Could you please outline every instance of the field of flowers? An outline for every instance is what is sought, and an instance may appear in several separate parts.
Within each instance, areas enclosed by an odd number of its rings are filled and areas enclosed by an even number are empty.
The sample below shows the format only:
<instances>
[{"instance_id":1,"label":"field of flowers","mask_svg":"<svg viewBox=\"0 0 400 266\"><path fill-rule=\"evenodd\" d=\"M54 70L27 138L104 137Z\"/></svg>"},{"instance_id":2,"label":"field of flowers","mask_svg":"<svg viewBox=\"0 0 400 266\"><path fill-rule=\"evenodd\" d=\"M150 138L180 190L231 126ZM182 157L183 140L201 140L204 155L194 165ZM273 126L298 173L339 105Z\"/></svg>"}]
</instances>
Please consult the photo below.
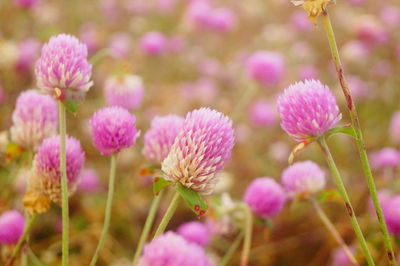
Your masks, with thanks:
<instances>
[{"instance_id":1,"label":"field of flowers","mask_svg":"<svg viewBox=\"0 0 400 266\"><path fill-rule=\"evenodd\" d=\"M168 0L2 0L0 7L0 265L42 266L46 265L179 266L256 265L297 266L400 265L400 44L400 2L396 0Z\"/></svg>"}]
</instances>

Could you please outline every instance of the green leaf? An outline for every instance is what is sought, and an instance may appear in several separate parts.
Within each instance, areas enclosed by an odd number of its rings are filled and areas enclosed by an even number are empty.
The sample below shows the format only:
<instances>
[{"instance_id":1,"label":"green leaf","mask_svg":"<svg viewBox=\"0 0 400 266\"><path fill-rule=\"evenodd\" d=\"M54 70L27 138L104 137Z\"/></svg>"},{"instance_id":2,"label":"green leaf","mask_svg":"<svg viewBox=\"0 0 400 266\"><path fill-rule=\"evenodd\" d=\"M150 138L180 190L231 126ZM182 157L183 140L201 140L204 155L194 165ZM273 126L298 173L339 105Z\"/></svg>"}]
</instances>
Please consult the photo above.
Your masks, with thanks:
<instances>
[{"instance_id":1,"label":"green leaf","mask_svg":"<svg viewBox=\"0 0 400 266\"><path fill-rule=\"evenodd\" d=\"M274 228L273 227L273 221L269 219L264 219L260 217L255 217L255 221L260 224L269 228L270 229Z\"/></svg>"},{"instance_id":2,"label":"green leaf","mask_svg":"<svg viewBox=\"0 0 400 266\"><path fill-rule=\"evenodd\" d=\"M344 125L346 126L335 127L330 130L325 134L327 138L333 135L341 133L344 134L348 135L356 139L357 137L354 128L350 125Z\"/></svg>"},{"instance_id":3,"label":"green leaf","mask_svg":"<svg viewBox=\"0 0 400 266\"><path fill-rule=\"evenodd\" d=\"M154 178L153 187L153 193L156 195L158 195L162 189L163 189L168 186L172 184L172 182L168 181L161 177L156 177Z\"/></svg>"},{"instance_id":4,"label":"green leaf","mask_svg":"<svg viewBox=\"0 0 400 266\"><path fill-rule=\"evenodd\" d=\"M63 103L67 111L73 114L75 114L77 111L80 105L80 102L76 100L70 99L66 99Z\"/></svg>"},{"instance_id":5,"label":"green leaf","mask_svg":"<svg viewBox=\"0 0 400 266\"><path fill-rule=\"evenodd\" d=\"M400 238L396 237L393 239L396 241L394 241L397 246L400 246Z\"/></svg>"},{"instance_id":6,"label":"green leaf","mask_svg":"<svg viewBox=\"0 0 400 266\"><path fill-rule=\"evenodd\" d=\"M324 190L316 196L317 201L321 202L328 201L341 201L340 195L336 189L326 189Z\"/></svg>"},{"instance_id":7,"label":"green leaf","mask_svg":"<svg viewBox=\"0 0 400 266\"><path fill-rule=\"evenodd\" d=\"M177 190L181 196L185 201L189 208L196 213L196 215L200 217L201 216L207 211L208 207L201 196L196 192L190 189L185 187L181 184L179 183L177 187Z\"/></svg>"}]
</instances>

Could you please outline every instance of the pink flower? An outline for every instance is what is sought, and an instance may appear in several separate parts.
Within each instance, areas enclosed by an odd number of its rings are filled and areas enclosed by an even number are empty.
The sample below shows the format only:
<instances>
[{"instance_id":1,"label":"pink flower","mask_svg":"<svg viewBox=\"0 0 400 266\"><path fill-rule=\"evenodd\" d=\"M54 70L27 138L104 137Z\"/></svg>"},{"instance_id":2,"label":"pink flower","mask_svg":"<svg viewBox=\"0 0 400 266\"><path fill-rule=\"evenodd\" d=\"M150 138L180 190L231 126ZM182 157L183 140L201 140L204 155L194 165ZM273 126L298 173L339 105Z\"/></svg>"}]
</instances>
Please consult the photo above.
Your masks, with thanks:
<instances>
[{"instance_id":1,"label":"pink flower","mask_svg":"<svg viewBox=\"0 0 400 266\"><path fill-rule=\"evenodd\" d=\"M388 230L397 237L400 237L400 196L396 196L386 201L385 202L382 207L387 225L388 226Z\"/></svg>"},{"instance_id":2,"label":"pink flower","mask_svg":"<svg viewBox=\"0 0 400 266\"><path fill-rule=\"evenodd\" d=\"M25 219L23 215L19 212L15 210L8 210L10 211L5 211L0 217L0 243L2 244L9 245L16 245L23 233L25 223Z\"/></svg>"},{"instance_id":3,"label":"pink flower","mask_svg":"<svg viewBox=\"0 0 400 266\"><path fill-rule=\"evenodd\" d=\"M37 39L30 38L23 41L19 44L19 55L18 60L16 66L17 71L24 72L26 72L30 70L33 64L39 55L40 47L40 43Z\"/></svg>"},{"instance_id":4,"label":"pink flower","mask_svg":"<svg viewBox=\"0 0 400 266\"><path fill-rule=\"evenodd\" d=\"M319 75L319 72L317 68L316 68L312 65L304 65L300 67L299 72L299 76L301 80L310 79L317 79Z\"/></svg>"},{"instance_id":5,"label":"pink flower","mask_svg":"<svg viewBox=\"0 0 400 266\"><path fill-rule=\"evenodd\" d=\"M286 200L286 195L283 189L276 181L271 178L267 177L261 177L254 180L247 188L244 196L244 200L249 206L251 210L255 215L259 216L264 219L271 218L281 211L283 207Z\"/></svg>"},{"instance_id":6,"label":"pink flower","mask_svg":"<svg viewBox=\"0 0 400 266\"><path fill-rule=\"evenodd\" d=\"M293 84L288 87L278 98L278 110L282 119L281 124L282 129L288 133L293 138L297 141L300 142L312 137L319 137L336 125L340 121L341 117L335 98L327 86L323 85L321 82L313 80L306 80L306 81Z\"/></svg>"},{"instance_id":7,"label":"pink flower","mask_svg":"<svg viewBox=\"0 0 400 266\"><path fill-rule=\"evenodd\" d=\"M142 103L144 96L144 91L142 79L138 76L129 74L124 74L122 75L114 76L110 76L105 82L104 89L104 93L107 105L112 106L119 106L124 108L128 110L138 109Z\"/></svg>"},{"instance_id":8,"label":"pink flower","mask_svg":"<svg viewBox=\"0 0 400 266\"><path fill-rule=\"evenodd\" d=\"M307 12L299 11L295 11L291 16L291 22L294 27L299 30L305 32L311 30L313 27L312 23L310 22L306 13Z\"/></svg>"},{"instance_id":9,"label":"pink flower","mask_svg":"<svg viewBox=\"0 0 400 266\"><path fill-rule=\"evenodd\" d=\"M202 194L211 194L218 180L216 174L222 170L230 157L234 142L234 138L232 125L232 121L221 113L208 108L201 108L188 113L185 119L183 126L174 142L170 152L162 163L162 169L169 180L179 182L184 186Z\"/></svg>"},{"instance_id":10,"label":"pink flower","mask_svg":"<svg viewBox=\"0 0 400 266\"><path fill-rule=\"evenodd\" d=\"M155 239L144 247L143 254L139 260L138 265L141 266L176 266L180 265L185 266L193 265L200 266L209 266L213 265L211 261L206 254L203 248L196 244L187 241L182 237L175 233L171 232L167 232L155 238Z\"/></svg>"},{"instance_id":11,"label":"pink flower","mask_svg":"<svg viewBox=\"0 0 400 266\"><path fill-rule=\"evenodd\" d=\"M187 240L189 242L191 242L197 244L201 246L206 246L210 243L211 239L209 230L207 226L207 225L197 221L192 221L183 224L179 226L178 230L177 228L177 233Z\"/></svg>"},{"instance_id":12,"label":"pink flower","mask_svg":"<svg viewBox=\"0 0 400 266\"><path fill-rule=\"evenodd\" d=\"M109 41L109 47L114 57L120 59L128 57L132 49L132 40L130 34L123 32L112 34Z\"/></svg>"},{"instance_id":13,"label":"pink flower","mask_svg":"<svg viewBox=\"0 0 400 266\"><path fill-rule=\"evenodd\" d=\"M371 154L371 164L374 169L382 169L387 167L390 168L395 168L399 166L400 164L400 152L397 150L393 148L385 148Z\"/></svg>"},{"instance_id":14,"label":"pink flower","mask_svg":"<svg viewBox=\"0 0 400 266\"><path fill-rule=\"evenodd\" d=\"M13 125L10 130L12 140L23 148L34 149L38 147L44 139L57 133L58 121L58 112L56 103L54 99L47 95L40 94L34 90L29 90L21 93L17 99L16 106L12 116Z\"/></svg>"},{"instance_id":15,"label":"pink flower","mask_svg":"<svg viewBox=\"0 0 400 266\"><path fill-rule=\"evenodd\" d=\"M143 153L146 158L150 161L157 163L161 163L169 153L174 142L180 130L183 126L184 119L182 117L174 115L168 115L166 116L153 118L150 129L145 133L144 138L144 144Z\"/></svg>"},{"instance_id":16,"label":"pink flower","mask_svg":"<svg viewBox=\"0 0 400 266\"><path fill-rule=\"evenodd\" d=\"M332 257L332 266L353 266L354 264L354 263L350 261L349 257L343 249L339 247L333 252ZM351 252L352 252L354 255L355 251L354 247L350 247Z\"/></svg>"},{"instance_id":17,"label":"pink flower","mask_svg":"<svg viewBox=\"0 0 400 266\"><path fill-rule=\"evenodd\" d=\"M140 47L143 52L147 55L152 56L157 56L162 54L166 51L168 44L167 38L160 32L148 32L141 38L140 43Z\"/></svg>"},{"instance_id":18,"label":"pink flower","mask_svg":"<svg viewBox=\"0 0 400 266\"><path fill-rule=\"evenodd\" d=\"M91 80L92 66L87 60L87 49L85 45L81 43L77 38L70 35L62 34L51 37L48 43L44 45L41 52L41 56L36 62L35 71L38 87L46 93L54 96L54 89L57 88L63 91L65 97L70 98L76 98L81 99L93 84Z\"/></svg>"},{"instance_id":19,"label":"pink flower","mask_svg":"<svg viewBox=\"0 0 400 266\"><path fill-rule=\"evenodd\" d=\"M284 75L286 67L285 62L282 56L278 53L266 51L257 51L250 56L247 61L247 71L249 76L253 79L260 83L261 85L266 86L276 83L280 81Z\"/></svg>"},{"instance_id":20,"label":"pink flower","mask_svg":"<svg viewBox=\"0 0 400 266\"><path fill-rule=\"evenodd\" d=\"M91 168L87 168L82 171L79 178L79 182L77 188L78 191L84 193L92 193L100 190L101 185L100 181L99 176L96 170Z\"/></svg>"},{"instance_id":21,"label":"pink flower","mask_svg":"<svg viewBox=\"0 0 400 266\"><path fill-rule=\"evenodd\" d=\"M14 0L14 4L22 8L32 8L38 5L39 4L39 0Z\"/></svg>"},{"instance_id":22,"label":"pink flower","mask_svg":"<svg viewBox=\"0 0 400 266\"><path fill-rule=\"evenodd\" d=\"M90 120L90 125L91 125L93 145L103 154L110 155L117 153L124 148L128 148L135 144L138 133L136 126L136 118L123 108L114 106L115 107L106 107L101 109L94 114Z\"/></svg>"},{"instance_id":23,"label":"pink flower","mask_svg":"<svg viewBox=\"0 0 400 266\"><path fill-rule=\"evenodd\" d=\"M398 143L400 143L400 111L396 111L398 112L393 113L390 123L389 129L389 133L391 138L393 142Z\"/></svg>"},{"instance_id":24,"label":"pink flower","mask_svg":"<svg viewBox=\"0 0 400 266\"><path fill-rule=\"evenodd\" d=\"M259 127L267 127L276 124L277 119L277 115L275 109L265 100L258 100L254 102L253 102L250 107L249 114L250 121L254 126Z\"/></svg>"}]
</instances>

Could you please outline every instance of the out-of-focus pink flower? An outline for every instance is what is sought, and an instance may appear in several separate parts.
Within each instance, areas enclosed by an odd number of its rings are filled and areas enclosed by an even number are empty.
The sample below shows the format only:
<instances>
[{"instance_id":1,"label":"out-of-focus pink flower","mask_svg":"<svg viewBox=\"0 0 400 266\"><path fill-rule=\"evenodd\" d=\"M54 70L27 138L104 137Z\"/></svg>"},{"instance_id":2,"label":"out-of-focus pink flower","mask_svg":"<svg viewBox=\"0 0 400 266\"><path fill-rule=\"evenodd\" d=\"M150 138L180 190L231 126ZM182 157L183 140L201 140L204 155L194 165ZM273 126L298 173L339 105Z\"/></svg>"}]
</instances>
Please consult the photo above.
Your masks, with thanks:
<instances>
[{"instance_id":1,"label":"out-of-focus pink flower","mask_svg":"<svg viewBox=\"0 0 400 266\"><path fill-rule=\"evenodd\" d=\"M211 194L218 180L216 174L222 170L230 157L234 143L234 138L232 125L232 121L227 117L221 113L208 108L201 108L188 113L185 119L183 126L174 142L170 152L162 163L162 169L168 180L179 182L184 186L205 195Z\"/></svg>"},{"instance_id":2,"label":"out-of-focus pink flower","mask_svg":"<svg viewBox=\"0 0 400 266\"><path fill-rule=\"evenodd\" d=\"M281 54L275 52L263 51L257 51L250 56L247 61L247 72L250 77L260 83L261 85L266 86L279 82L282 78L285 72L286 67L285 62Z\"/></svg>"},{"instance_id":3,"label":"out-of-focus pink flower","mask_svg":"<svg viewBox=\"0 0 400 266\"><path fill-rule=\"evenodd\" d=\"M88 193L98 192L101 186L100 180L98 174L96 170L92 168L87 168L82 171L79 178L79 182L77 186L77 192Z\"/></svg>"},{"instance_id":4,"label":"out-of-focus pink flower","mask_svg":"<svg viewBox=\"0 0 400 266\"><path fill-rule=\"evenodd\" d=\"M151 161L157 163L161 163L169 153L171 148L179 132L183 125L184 120L182 117L174 115L166 115L168 116L156 117L152 119L150 129L145 133L144 138L144 144L143 153L146 158Z\"/></svg>"},{"instance_id":5,"label":"out-of-focus pink flower","mask_svg":"<svg viewBox=\"0 0 400 266\"><path fill-rule=\"evenodd\" d=\"M150 56L158 56L165 53L166 50L168 45L168 41L164 34L160 32L158 32L152 31L154 32L149 32L144 35L140 40L140 47L143 53Z\"/></svg>"},{"instance_id":6,"label":"out-of-focus pink flower","mask_svg":"<svg viewBox=\"0 0 400 266\"><path fill-rule=\"evenodd\" d=\"M206 58L200 62L199 65L199 70L202 75L214 77L218 75L218 74L221 70L222 67L219 61L213 58Z\"/></svg>"},{"instance_id":7,"label":"out-of-focus pink flower","mask_svg":"<svg viewBox=\"0 0 400 266\"><path fill-rule=\"evenodd\" d=\"M393 197L393 193L389 190L383 189L377 192L379 203L380 201L381 206L385 205L387 201ZM371 214L375 216L376 214L375 208L371 197L370 197L367 204L368 210L369 210Z\"/></svg>"},{"instance_id":8,"label":"out-of-focus pink flower","mask_svg":"<svg viewBox=\"0 0 400 266\"><path fill-rule=\"evenodd\" d=\"M80 38L83 43L87 46L89 54L91 54L98 50L100 46L100 43L98 30L95 23L91 22L86 22L81 26L80 31Z\"/></svg>"},{"instance_id":9,"label":"out-of-focus pink flower","mask_svg":"<svg viewBox=\"0 0 400 266\"><path fill-rule=\"evenodd\" d=\"M396 111L392 116L390 123L389 130L389 134L391 138L392 141L397 144L398 143L400 143L400 111Z\"/></svg>"},{"instance_id":10,"label":"out-of-focus pink flower","mask_svg":"<svg viewBox=\"0 0 400 266\"><path fill-rule=\"evenodd\" d=\"M236 15L231 9L224 7L221 8L215 9L212 13L211 19L210 22L210 29L211 29L218 32L222 32L222 33L231 31L235 26L236 24Z\"/></svg>"},{"instance_id":11,"label":"out-of-focus pink flower","mask_svg":"<svg viewBox=\"0 0 400 266\"><path fill-rule=\"evenodd\" d=\"M213 79L206 78L202 78L190 83L183 83L181 92L184 99L198 102L204 105L208 105L212 103L215 99L218 93L219 88Z\"/></svg>"},{"instance_id":12,"label":"out-of-focus pink flower","mask_svg":"<svg viewBox=\"0 0 400 266\"><path fill-rule=\"evenodd\" d=\"M399 26L400 24L400 8L392 6L384 6L381 11L380 13L380 17L383 22L388 26L393 27Z\"/></svg>"},{"instance_id":13,"label":"out-of-focus pink flower","mask_svg":"<svg viewBox=\"0 0 400 266\"><path fill-rule=\"evenodd\" d=\"M167 48L168 52L176 54L180 52L185 48L186 42L183 36L176 35L171 37L167 40Z\"/></svg>"},{"instance_id":14,"label":"out-of-focus pink flower","mask_svg":"<svg viewBox=\"0 0 400 266\"><path fill-rule=\"evenodd\" d=\"M358 77L356 76L348 76L347 78L348 86L354 99L362 99L368 96L368 92L369 85Z\"/></svg>"},{"instance_id":15,"label":"out-of-focus pink flower","mask_svg":"<svg viewBox=\"0 0 400 266\"><path fill-rule=\"evenodd\" d=\"M18 7L25 8L32 8L36 6L40 3L40 0L14 0L14 4L18 6Z\"/></svg>"},{"instance_id":16,"label":"out-of-focus pink flower","mask_svg":"<svg viewBox=\"0 0 400 266\"><path fill-rule=\"evenodd\" d=\"M268 101L264 99L259 99L261 100L257 100L250 105L249 113L249 117L250 121L254 126L259 127L268 127L273 125L276 124L277 120L277 114L275 109Z\"/></svg>"},{"instance_id":17,"label":"out-of-focus pink flower","mask_svg":"<svg viewBox=\"0 0 400 266\"><path fill-rule=\"evenodd\" d=\"M0 243L3 244L8 245L12 245L17 244L18 240L19 240L23 233L25 223L25 219L23 215L19 212L15 210L8 210L10 211L5 211L0 217Z\"/></svg>"},{"instance_id":18,"label":"out-of-focus pink flower","mask_svg":"<svg viewBox=\"0 0 400 266\"><path fill-rule=\"evenodd\" d=\"M197 244L201 246L206 246L210 243L211 239L210 234L208 227L204 224L200 222L196 221L193 221L182 224L179 227L176 232L188 241Z\"/></svg>"},{"instance_id":19,"label":"out-of-focus pink flower","mask_svg":"<svg viewBox=\"0 0 400 266\"><path fill-rule=\"evenodd\" d=\"M156 6L158 10L164 13L171 13L176 8L178 1L176 0L156 0Z\"/></svg>"},{"instance_id":20,"label":"out-of-focus pink flower","mask_svg":"<svg viewBox=\"0 0 400 266\"><path fill-rule=\"evenodd\" d=\"M313 27L312 23L310 22L306 13L307 12L299 11L295 11L291 16L290 20L293 26L297 29L304 32L311 30Z\"/></svg>"},{"instance_id":21,"label":"out-of-focus pink flower","mask_svg":"<svg viewBox=\"0 0 400 266\"><path fill-rule=\"evenodd\" d=\"M382 45L388 42L389 38L389 34L387 30L378 21L372 17L366 16L365 18L361 18L359 22L356 26L356 35L358 39L362 41L366 44L373 47L378 45Z\"/></svg>"},{"instance_id":22,"label":"out-of-focus pink flower","mask_svg":"<svg viewBox=\"0 0 400 266\"><path fill-rule=\"evenodd\" d=\"M114 57L120 59L128 57L129 55L132 51L132 41L131 37L128 33L122 32L112 34L109 40L109 48L111 51Z\"/></svg>"},{"instance_id":23,"label":"out-of-focus pink flower","mask_svg":"<svg viewBox=\"0 0 400 266\"><path fill-rule=\"evenodd\" d=\"M400 164L400 152L397 150L393 148L384 148L371 154L370 158L372 167L375 169L391 168L395 168L399 166Z\"/></svg>"},{"instance_id":24,"label":"out-of-focus pink flower","mask_svg":"<svg viewBox=\"0 0 400 266\"><path fill-rule=\"evenodd\" d=\"M30 38L23 41L19 44L19 55L18 60L16 66L17 71L24 72L26 72L30 70L38 56L39 56L40 48L40 43L37 39Z\"/></svg>"},{"instance_id":25,"label":"out-of-focus pink flower","mask_svg":"<svg viewBox=\"0 0 400 266\"><path fill-rule=\"evenodd\" d=\"M336 125L341 120L341 115L334 96L327 86L323 85L321 82L313 80L308 80L292 84L278 97L278 110L282 119L281 124L282 129L286 131L292 138L299 142L303 141L311 137L319 137Z\"/></svg>"},{"instance_id":26,"label":"out-of-focus pink flower","mask_svg":"<svg viewBox=\"0 0 400 266\"><path fill-rule=\"evenodd\" d=\"M386 201L385 202L382 207L384 214L385 219L388 227L389 232L393 234L397 237L400 237L400 196L396 196Z\"/></svg>"},{"instance_id":27,"label":"out-of-focus pink flower","mask_svg":"<svg viewBox=\"0 0 400 266\"><path fill-rule=\"evenodd\" d=\"M371 49L365 44L361 41L355 40L351 41L350 41L345 44L344 45L341 50L343 56L346 60L350 62L357 63L364 62L366 58L368 58L371 53Z\"/></svg>"},{"instance_id":28,"label":"out-of-focus pink flower","mask_svg":"<svg viewBox=\"0 0 400 266\"><path fill-rule=\"evenodd\" d=\"M0 83L0 105L2 105L4 101L5 95L3 87L2 87Z\"/></svg>"},{"instance_id":29,"label":"out-of-focus pink flower","mask_svg":"<svg viewBox=\"0 0 400 266\"><path fill-rule=\"evenodd\" d=\"M299 70L299 77L301 80L312 79L318 79L319 75L319 72L317 68L312 65L302 65Z\"/></svg>"},{"instance_id":30,"label":"out-of-focus pink flower","mask_svg":"<svg viewBox=\"0 0 400 266\"><path fill-rule=\"evenodd\" d=\"M348 0L349 3L356 6L363 5L365 2L365 0Z\"/></svg>"},{"instance_id":31,"label":"out-of-focus pink flower","mask_svg":"<svg viewBox=\"0 0 400 266\"><path fill-rule=\"evenodd\" d=\"M343 249L339 247L333 252L332 257L332 266L352 266L354 265L349 258L349 257ZM350 247L351 252L352 252L354 255L355 251L354 247Z\"/></svg>"},{"instance_id":32,"label":"out-of-focus pink flower","mask_svg":"<svg viewBox=\"0 0 400 266\"><path fill-rule=\"evenodd\" d=\"M139 76L128 74L123 74L121 75L117 75L111 76L105 81L104 90L104 94L107 105L112 106L119 106L124 108L128 110L138 109L142 103L144 96L144 89L142 80Z\"/></svg>"}]
</instances>

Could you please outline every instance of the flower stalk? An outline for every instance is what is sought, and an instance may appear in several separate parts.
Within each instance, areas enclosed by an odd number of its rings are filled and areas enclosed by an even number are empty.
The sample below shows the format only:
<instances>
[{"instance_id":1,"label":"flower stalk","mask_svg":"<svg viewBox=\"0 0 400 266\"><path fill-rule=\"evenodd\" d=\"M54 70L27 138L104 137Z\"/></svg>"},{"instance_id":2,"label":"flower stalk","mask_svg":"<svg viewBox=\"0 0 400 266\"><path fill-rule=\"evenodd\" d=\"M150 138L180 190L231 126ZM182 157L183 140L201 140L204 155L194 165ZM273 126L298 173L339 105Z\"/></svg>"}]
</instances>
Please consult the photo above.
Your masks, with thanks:
<instances>
[{"instance_id":1,"label":"flower stalk","mask_svg":"<svg viewBox=\"0 0 400 266\"><path fill-rule=\"evenodd\" d=\"M250 209L247 205L243 204L243 210L245 214L245 218L244 237L244 241L242 250L241 261L241 266L247 266L250 252L252 235L253 222L252 213Z\"/></svg>"},{"instance_id":2,"label":"flower stalk","mask_svg":"<svg viewBox=\"0 0 400 266\"><path fill-rule=\"evenodd\" d=\"M176 210L179 203L180 195L178 191L176 191L165 214L164 215L157 229L153 239L162 234L165 230L168 224Z\"/></svg>"}]
</instances>

